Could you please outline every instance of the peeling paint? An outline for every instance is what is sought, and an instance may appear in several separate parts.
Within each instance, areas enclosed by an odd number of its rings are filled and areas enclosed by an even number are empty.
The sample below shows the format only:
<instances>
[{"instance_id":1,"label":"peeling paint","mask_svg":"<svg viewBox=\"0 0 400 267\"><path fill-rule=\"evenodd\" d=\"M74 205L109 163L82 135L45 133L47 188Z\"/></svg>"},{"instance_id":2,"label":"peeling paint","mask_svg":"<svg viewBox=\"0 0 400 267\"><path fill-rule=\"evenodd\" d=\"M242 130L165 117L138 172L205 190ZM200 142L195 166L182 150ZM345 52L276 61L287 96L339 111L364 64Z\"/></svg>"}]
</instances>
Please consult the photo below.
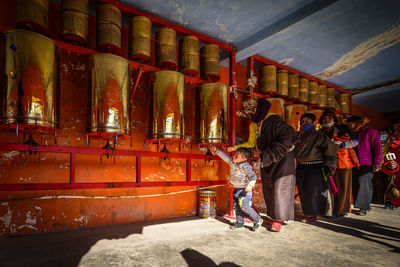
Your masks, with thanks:
<instances>
[{"instance_id":1,"label":"peeling paint","mask_svg":"<svg viewBox=\"0 0 400 267\"><path fill-rule=\"evenodd\" d=\"M6 153L2 155L3 158L7 160L13 160L15 156L19 155L21 153L18 151L11 151L8 153Z\"/></svg>"},{"instance_id":2,"label":"peeling paint","mask_svg":"<svg viewBox=\"0 0 400 267\"><path fill-rule=\"evenodd\" d=\"M362 43L352 50L344 55L336 62L332 65L321 72L312 75L323 80L327 80L333 77L340 75L353 68L363 63L369 58L376 56L379 52L388 48L394 45L400 41L400 20L386 31L380 34L373 37Z\"/></svg>"},{"instance_id":3,"label":"peeling paint","mask_svg":"<svg viewBox=\"0 0 400 267\"><path fill-rule=\"evenodd\" d=\"M295 58L286 58L288 59L283 59L278 62L279 63L283 65L287 65L291 63L294 59Z\"/></svg>"},{"instance_id":4,"label":"peeling paint","mask_svg":"<svg viewBox=\"0 0 400 267\"><path fill-rule=\"evenodd\" d=\"M8 203L1 203L1 206L6 206L7 210L7 211L1 218L0 216L0 221L2 221L4 225L4 227L2 227L4 233L8 227L9 228L11 224L12 214L12 213L8 205Z\"/></svg>"}]
</instances>

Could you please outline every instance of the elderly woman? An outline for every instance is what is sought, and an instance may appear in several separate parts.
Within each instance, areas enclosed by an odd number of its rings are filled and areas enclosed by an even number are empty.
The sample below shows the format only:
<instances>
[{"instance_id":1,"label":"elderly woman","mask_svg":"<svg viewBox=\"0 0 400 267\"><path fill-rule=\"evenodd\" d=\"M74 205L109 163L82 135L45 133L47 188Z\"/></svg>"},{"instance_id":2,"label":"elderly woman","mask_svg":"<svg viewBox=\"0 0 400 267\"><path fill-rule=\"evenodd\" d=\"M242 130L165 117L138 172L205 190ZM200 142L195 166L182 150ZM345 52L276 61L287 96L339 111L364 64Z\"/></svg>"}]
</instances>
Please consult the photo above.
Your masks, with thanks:
<instances>
[{"instance_id":1,"label":"elderly woman","mask_svg":"<svg viewBox=\"0 0 400 267\"><path fill-rule=\"evenodd\" d=\"M314 114L306 113L301 116L300 124L301 122L302 133L299 142L294 150L297 162L296 177L296 182L298 187L301 204L304 216L302 221L304 222L317 220L317 216L321 216L325 214L327 205L327 200L329 188L327 177L333 174L335 170L338 158L337 154L338 146L331 141L325 133L315 130L315 122L316 118Z\"/></svg>"},{"instance_id":2,"label":"elderly woman","mask_svg":"<svg viewBox=\"0 0 400 267\"><path fill-rule=\"evenodd\" d=\"M287 124L277 115L269 112L271 104L265 98L251 98L243 103L243 109L238 114L251 120L249 128L249 137L246 143L229 148L228 151L242 147L252 148L256 145L261 152L260 156L261 164L261 176L263 188L263 193L268 215L273 221L270 230L278 232L281 228L283 221L294 220L294 200L295 178L295 159L293 151L294 145L298 139L297 135L293 128Z\"/></svg>"}]
</instances>

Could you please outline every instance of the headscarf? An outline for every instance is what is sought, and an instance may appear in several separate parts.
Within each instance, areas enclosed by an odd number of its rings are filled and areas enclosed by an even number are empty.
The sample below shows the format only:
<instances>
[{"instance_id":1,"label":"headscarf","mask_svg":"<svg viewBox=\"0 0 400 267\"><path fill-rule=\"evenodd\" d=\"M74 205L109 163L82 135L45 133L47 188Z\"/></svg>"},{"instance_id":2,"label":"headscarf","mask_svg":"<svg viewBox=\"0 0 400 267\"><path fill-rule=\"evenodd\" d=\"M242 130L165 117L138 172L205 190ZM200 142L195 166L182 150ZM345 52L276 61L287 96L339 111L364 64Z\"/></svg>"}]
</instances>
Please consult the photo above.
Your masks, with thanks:
<instances>
[{"instance_id":1,"label":"headscarf","mask_svg":"<svg viewBox=\"0 0 400 267\"><path fill-rule=\"evenodd\" d=\"M248 118L252 121L256 123L257 123L263 120L266 116L270 109L271 105L269 101L264 98L262 98L252 97L252 98L245 100L242 104L242 110L237 112L237 115L240 116Z\"/></svg>"}]
</instances>

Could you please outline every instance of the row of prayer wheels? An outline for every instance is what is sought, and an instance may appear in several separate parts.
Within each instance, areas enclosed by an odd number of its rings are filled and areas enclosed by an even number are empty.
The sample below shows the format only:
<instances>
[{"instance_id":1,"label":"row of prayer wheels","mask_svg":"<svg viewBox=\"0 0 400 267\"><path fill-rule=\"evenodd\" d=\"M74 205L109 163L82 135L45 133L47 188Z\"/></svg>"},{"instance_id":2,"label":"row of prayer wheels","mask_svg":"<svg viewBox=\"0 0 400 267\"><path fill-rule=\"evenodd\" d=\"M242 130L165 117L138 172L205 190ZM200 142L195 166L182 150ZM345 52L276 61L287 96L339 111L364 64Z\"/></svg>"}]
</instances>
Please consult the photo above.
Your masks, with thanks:
<instances>
[{"instance_id":1,"label":"row of prayer wheels","mask_svg":"<svg viewBox=\"0 0 400 267\"><path fill-rule=\"evenodd\" d=\"M0 122L4 125L19 125L19 127L44 128L50 129L59 127L60 115L58 76L58 46L54 41L40 34L30 31L20 29L4 32L0 39L0 45L3 49L4 61L0 61L0 69L4 71L0 94L3 98L0 102ZM89 90L88 127L85 132L90 136L109 138L113 136L126 137L131 134L131 78L132 74L130 62L122 57L108 53L101 53L90 56L89 64L91 85ZM165 70L152 73L154 77L152 87L152 102L153 120L149 139L185 140L184 104L185 76L180 72ZM200 86L200 97L199 132L196 142L203 143L228 143L227 117L228 111L227 85L219 83L207 83Z\"/></svg>"},{"instance_id":2,"label":"row of prayer wheels","mask_svg":"<svg viewBox=\"0 0 400 267\"><path fill-rule=\"evenodd\" d=\"M346 93L335 95L335 88L327 87L326 85L301 77L295 73L290 73L286 70L278 69L273 65L266 65L261 68L260 72L259 93L273 96L277 96L296 102L309 105L309 106L322 108L331 107L338 109L343 113L347 114L350 113L350 95Z\"/></svg>"},{"instance_id":3,"label":"row of prayer wheels","mask_svg":"<svg viewBox=\"0 0 400 267\"><path fill-rule=\"evenodd\" d=\"M179 64L179 71L186 75L197 76L200 67L200 77L205 80L216 81L220 80L219 51L219 47L214 44L206 44L199 49L199 40L194 36L183 36L179 42L179 59L177 51L177 35L174 29L167 27L160 27L155 34L155 61L157 67L173 70L178 70ZM89 0L61 0L61 35L62 39L73 44L85 46L88 40L89 16ZM96 42L97 50L118 55L122 55L121 44L121 23L122 15L120 10L115 6L111 4L102 4L97 8L96 25ZM151 20L143 16L135 16L130 19L129 32L130 38L128 55L130 59L144 63L148 63L151 59L152 55L152 25ZM31 30L45 35L48 31L48 18L49 0L18 0L17 13L17 27Z\"/></svg>"}]
</instances>

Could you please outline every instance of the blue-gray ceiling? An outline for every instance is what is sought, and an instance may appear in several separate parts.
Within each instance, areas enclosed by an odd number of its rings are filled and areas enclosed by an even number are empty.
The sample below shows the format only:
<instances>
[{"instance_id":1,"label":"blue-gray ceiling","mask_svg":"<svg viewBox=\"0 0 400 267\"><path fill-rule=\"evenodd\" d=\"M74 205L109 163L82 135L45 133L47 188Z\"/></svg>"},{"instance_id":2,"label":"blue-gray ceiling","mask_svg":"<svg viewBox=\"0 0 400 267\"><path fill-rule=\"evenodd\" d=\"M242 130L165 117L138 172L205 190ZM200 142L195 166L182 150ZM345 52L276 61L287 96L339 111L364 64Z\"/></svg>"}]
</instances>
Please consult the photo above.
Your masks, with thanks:
<instances>
[{"instance_id":1,"label":"blue-gray ceiling","mask_svg":"<svg viewBox=\"0 0 400 267\"><path fill-rule=\"evenodd\" d=\"M394 0L229 0L176 0L172 1L146 0L121 0L121 2L209 36L236 46L238 62L244 62L247 57L257 54L308 74L313 75L344 88L359 92L353 98L354 103L385 113L400 112L400 106L395 100L400 98L400 0ZM375 89L366 92L362 89Z\"/></svg>"}]
</instances>

